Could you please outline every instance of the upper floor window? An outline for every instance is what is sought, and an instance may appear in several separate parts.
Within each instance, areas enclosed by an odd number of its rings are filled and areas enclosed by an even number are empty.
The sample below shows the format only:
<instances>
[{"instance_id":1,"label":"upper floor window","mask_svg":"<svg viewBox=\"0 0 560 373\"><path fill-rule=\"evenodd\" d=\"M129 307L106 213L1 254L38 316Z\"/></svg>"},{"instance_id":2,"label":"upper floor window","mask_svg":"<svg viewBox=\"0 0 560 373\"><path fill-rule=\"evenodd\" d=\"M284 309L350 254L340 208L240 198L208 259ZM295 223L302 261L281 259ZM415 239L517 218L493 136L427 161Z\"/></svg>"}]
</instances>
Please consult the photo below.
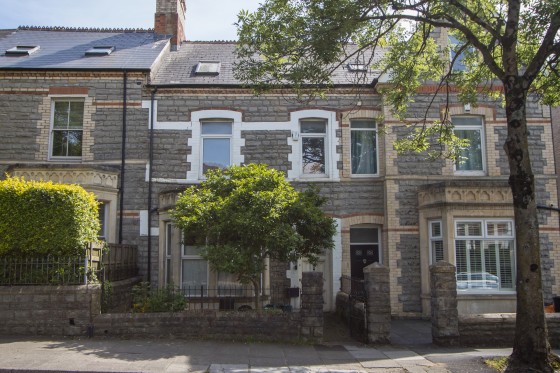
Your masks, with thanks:
<instances>
[{"instance_id":1,"label":"upper floor window","mask_svg":"<svg viewBox=\"0 0 560 373\"><path fill-rule=\"evenodd\" d=\"M513 225L513 220L490 220L481 219L477 220L460 220L455 222L455 250L457 274L457 290L495 291L506 290L511 291L515 289L515 251Z\"/></svg>"},{"instance_id":2,"label":"upper floor window","mask_svg":"<svg viewBox=\"0 0 560 373\"><path fill-rule=\"evenodd\" d=\"M229 167L231 164L231 153L232 149L231 145L232 139L232 122L225 120L210 120L201 123L202 151L202 172L203 174L209 170L218 168L223 169Z\"/></svg>"},{"instance_id":3,"label":"upper floor window","mask_svg":"<svg viewBox=\"0 0 560 373\"><path fill-rule=\"evenodd\" d=\"M377 135L376 124L373 119L357 119L351 121L351 159L352 175L375 175L378 173L377 160Z\"/></svg>"},{"instance_id":4,"label":"upper floor window","mask_svg":"<svg viewBox=\"0 0 560 373\"><path fill-rule=\"evenodd\" d=\"M84 101L66 100L55 100L53 105L51 121L52 125L51 136L51 157L56 158L62 157L67 158L80 158L82 154L83 124L84 120Z\"/></svg>"},{"instance_id":5,"label":"upper floor window","mask_svg":"<svg viewBox=\"0 0 560 373\"><path fill-rule=\"evenodd\" d=\"M326 120L322 119L305 119L300 121L302 156L302 174L309 176L326 176L327 162L326 164L327 126Z\"/></svg>"},{"instance_id":6,"label":"upper floor window","mask_svg":"<svg viewBox=\"0 0 560 373\"><path fill-rule=\"evenodd\" d=\"M442 221L429 221L429 229L430 251L430 264L434 264L439 261L443 261L444 259L443 237L442 232Z\"/></svg>"},{"instance_id":7,"label":"upper floor window","mask_svg":"<svg viewBox=\"0 0 560 373\"><path fill-rule=\"evenodd\" d=\"M469 144L465 149L461 151L455 165L455 171L458 173L473 174L484 174L485 170L485 155L484 142L483 121L481 116L455 116L451 118L454 126L454 133L459 139L468 140Z\"/></svg>"}]
</instances>

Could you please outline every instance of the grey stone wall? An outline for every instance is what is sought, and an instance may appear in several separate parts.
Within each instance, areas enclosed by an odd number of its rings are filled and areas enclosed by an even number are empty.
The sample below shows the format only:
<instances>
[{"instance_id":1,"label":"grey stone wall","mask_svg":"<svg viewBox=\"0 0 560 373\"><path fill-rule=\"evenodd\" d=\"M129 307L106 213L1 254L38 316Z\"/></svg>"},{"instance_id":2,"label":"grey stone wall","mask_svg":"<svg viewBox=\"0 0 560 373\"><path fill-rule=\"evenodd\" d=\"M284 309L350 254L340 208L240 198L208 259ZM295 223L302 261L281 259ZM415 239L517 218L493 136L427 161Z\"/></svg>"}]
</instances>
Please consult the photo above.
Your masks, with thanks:
<instances>
[{"instance_id":1,"label":"grey stone wall","mask_svg":"<svg viewBox=\"0 0 560 373\"><path fill-rule=\"evenodd\" d=\"M99 285L90 285L88 286L0 286L0 335L34 335L59 336L85 336L90 323L90 319L100 314L101 289Z\"/></svg>"},{"instance_id":2,"label":"grey stone wall","mask_svg":"<svg viewBox=\"0 0 560 373\"><path fill-rule=\"evenodd\" d=\"M466 346L473 346L510 347L514 339L516 315L512 313L509 314L463 315L459 319L460 344ZM560 313L552 313L550 314L545 314L548 331L549 342L552 348L560 348Z\"/></svg>"},{"instance_id":3,"label":"grey stone wall","mask_svg":"<svg viewBox=\"0 0 560 373\"><path fill-rule=\"evenodd\" d=\"M420 253L419 236L416 234L401 234L400 241L397 245L397 251L400 252L401 257L397 262L397 268L401 268L401 276L397 278L397 282L401 287L402 291L398 297L403 306L403 312L422 312L421 299L421 281L420 258Z\"/></svg>"},{"instance_id":4,"label":"grey stone wall","mask_svg":"<svg viewBox=\"0 0 560 373\"><path fill-rule=\"evenodd\" d=\"M292 147L288 145L287 140L291 133L290 131L243 131L242 136L245 140L245 145L241 150L241 154L244 155L244 164L255 163L264 163L271 167L283 172L287 174L288 171L291 167L291 162L288 161L288 156L292 151Z\"/></svg>"},{"instance_id":5,"label":"grey stone wall","mask_svg":"<svg viewBox=\"0 0 560 373\"><path fill-rule=\"evenodd\" d=\"M277 304L290 304L290 299L284 290L290 287L290 280L286 276L286 272L290 267L289 263L282 262L277 260L271 259L269 264L270 282L271 292L273 296L270 303Z\"/></svg>"},{"instance_id":6,"label":"grey stone wall","mask_svg":"<svg viewBox=\"0 0 560 373\"><path fill-rule=\"evenodd\" d=\"M38 108L42 100L42 96L34 95L18 95L0 94L0 120L2 136L2 141L0 141L0 160L12 160L23 161L35 159L35 154L40 150L36 140L39 135L39 131L36 124L41 118ZM0 82L0 89L7 83Z\"/></svg>"},{"instance_id":7,"label":"grey stone wall","mask_svg":"<svg viewBox=\"0 0 560 373\"><path fill-rule=\"evenodd\" d=\"M418 199L417 195L419 186L426 183L422 181L410 180L398 180L398 192L394 195L399 204L399 208L397 208L396 213L399 219L400 226L414 226L418 225Z\"/></svg>"},{"instance_id":8,"label":"grey stone wall","mask_svg":"<svg viewBox=\"0 0 560 373\"><path fill-rule=\"evenodd\" d=\"M323 276L322 272L303 272L302 277L302 293L300 315L301 313L301 339L312 341L321 341L323 336L324 319L323 318Z\"/></svg>"},{"instance_id":9,"label":"grey stone wall","mask_svg":"<svg viewBox=\"0 0 560 373\"><path fill-rule=\"evenodd\" d=\"M363 213L384 213L384 185L383 181L359 180L354 180L349 182L345 181L334 183L305 183L299 182L293 183L294 187L299 190L305 190L310 186L320 188L320 194L328 199L326 204L323 206L323 210L327 213L337 216L348 214Z\"/></svg>"},{"instance_id":10,"label":"grey stone wall","mask_svg":"<svg viewBox=\"0 0 560 373\"><path fill-rule=\"evenodd\" d=\"M459 339L458 310L455 271L455 267L448 263L441 261L435 264L430 266L431 309L432 333L432 337L433 343L444 346L458 345Z\"/></svg>"},{"instance_id":11,"label":"grey stone wall","mask_svg":"<svg viewBox=\"0 0 560 373\"><path fill-rule=\"evenodd\" d=\"M548 162L544 155L545 147L544 139L541 138L544 133L544 126L529 126L529 134L528 138L529 146L529 153L534 174L544 174L544 166L546 166ZM502 175L509 175L509 165L506 153L503 147L507 138L507 126L494 126L494 132L497 136L498 140L494 147L497 150L499 155L496 159L496 166L499 168Z\"/></svg>"},{"instance_id":12,"label":"grey stone wall","mask_svg":"<svg viewBox=\"0 0 560 373\"><path fill-rule=\"evenodd\" d=\"M248 90L246 93L237 95L231 94L218 94L212 95L202 92L197 95L183 95L179 93L173 96L158 96L158 121L191 121L190 113L197 110L214 109L223 109L239 111L243 113L243 120L249 122L278 122L289 121L290 111L313 108L319 108L327 110L347 110L356 108L356 101L361 100L363 107L381 107L381 100L379 96L367 96L359 97L354 94L329 96L323 100L319 99L304 103L299 102L292 96L286 96L269 94L258 96L252 96Z\"/></svg>"},{"instance_id":13,"label":"grey stone wall","mask_svg":"<svg viewBox=\"0 0 560 373\"><path fill-rule=\"evenodd\" d=\"M187 162L187 155L191 154L192 149L187 143L191 132L166 130L167 131L155 131L154 135L153 154L154 158L152 170L152 178L161 178L182 179L186 178L186 173L191 170L191 164Z\"/></svg>"},{"instance_id":14,"label":"grey stone wall","mask_svg":"<svg viewBox=\"0 0 560 373\"><path fill-rule=\"evenodd\" d=\"M290 341L297 341L300 336L299 324L302 316L297 312L285 313L275 311L241 312L233 311L197 310L172 313L157 313L135 314L126 313L114 314L102 314L94 319L95 336L130 338L200 338L222 340L237 340Z\"/></svg>"},{"instance_id":15,"label":"grey stone wall","mask_svg":"<svg viewBox=\"0 0 560 373\"><path fill-rule=\"evenodd\" d=\"M445 166L445 160L441 159L433 160L429 160L426 152L416 153L400 155L394 159L394 165L397 169L399 175L441 175L443 167ZM407 137L411 130L403 126L392 127L392 131L397 134L397 138L400 139Z\"/></svg>"},{"instance_id":16,"label":"grey stone wall","mask_svg":"<svg viewBox=\"0 0 560 373\"><path fill-rule=\"evenodd\" d=\"M389 270L390 269L378 263L374 263L364 268L365 283L367 295L367 312L368 342L373 343L390 344L391 316L390 283Z\"/></svg>"}]
</instances>

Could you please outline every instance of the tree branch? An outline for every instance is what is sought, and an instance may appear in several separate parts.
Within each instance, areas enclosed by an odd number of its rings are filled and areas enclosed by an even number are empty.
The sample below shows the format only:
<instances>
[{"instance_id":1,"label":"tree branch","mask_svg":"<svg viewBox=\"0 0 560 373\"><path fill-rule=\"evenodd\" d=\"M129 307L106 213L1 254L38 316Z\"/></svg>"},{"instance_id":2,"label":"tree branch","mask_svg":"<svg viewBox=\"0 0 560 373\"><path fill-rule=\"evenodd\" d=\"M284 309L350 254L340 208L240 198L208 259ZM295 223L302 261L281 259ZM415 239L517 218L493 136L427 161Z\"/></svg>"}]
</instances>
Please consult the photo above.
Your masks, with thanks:
<instances>
[{"instance_id":1,"label":"tree branch","mask_svg":"<svg viewBox=\"0 0 560 373\"><path fill-rule=\"evenodd\" d=\"M560 10L551 16L551 22L549 27L538 50L529 64L523 76L531 83L535 78L548 57L553 54L560 55L560 42L554 43L555 38L560 28Z\"/></svg>"},{"instance_id":2,"label":"tree branch","mask_svg":"<svg viewBox=\"0 0 560 373\"><path fill-rule=\"evenodd\" d=\"M449 0L449 3L454 6L469 17L472 21L484 28L487 31L495 38L500 38L499 30L493 28L491 24L489 24L468 8L456 0Z\"/></svg>"}]
</instances>

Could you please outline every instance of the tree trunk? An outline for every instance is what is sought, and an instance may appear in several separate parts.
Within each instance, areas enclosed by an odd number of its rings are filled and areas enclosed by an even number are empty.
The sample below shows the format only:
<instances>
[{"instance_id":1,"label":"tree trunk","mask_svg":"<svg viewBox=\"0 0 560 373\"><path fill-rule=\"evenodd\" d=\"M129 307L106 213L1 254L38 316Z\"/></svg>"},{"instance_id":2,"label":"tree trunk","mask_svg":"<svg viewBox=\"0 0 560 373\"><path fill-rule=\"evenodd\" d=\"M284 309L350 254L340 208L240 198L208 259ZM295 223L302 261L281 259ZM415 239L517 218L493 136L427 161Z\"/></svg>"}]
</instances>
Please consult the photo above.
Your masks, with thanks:
<instances>
[{"instance_id":1,"label":"tree trunk","mask_svg":"<svg viewBox=\"0 0 560 373\"><path fill-rule=\"evenodd\" d=\"M254 289L254 309L257 310L261 307L259 307L260 295L260 279L257 279L251 278L251 280L250 280L253 285Z\"/></svg>"},{"instance_id":2,"label":"tree trunk","mask_svg":"<svg viewBox=\"0 0 560 373\"><path fill-rule=\"evenodd\" d=\"M529 157L528 134L526 111L527 88L529 84L524 78L511 76L504 80L508 129L507 139L504 147L508 157L510 172L509 183L512 191L515 222L516 242L516 268L517 312L514 344L509 366L507 371L525 371L529 368L544 372L552 372L551 361L551 351L549 343L543 304L542 278L538 222L535 193L535 182Z\"/></svg>"}]
</instances>

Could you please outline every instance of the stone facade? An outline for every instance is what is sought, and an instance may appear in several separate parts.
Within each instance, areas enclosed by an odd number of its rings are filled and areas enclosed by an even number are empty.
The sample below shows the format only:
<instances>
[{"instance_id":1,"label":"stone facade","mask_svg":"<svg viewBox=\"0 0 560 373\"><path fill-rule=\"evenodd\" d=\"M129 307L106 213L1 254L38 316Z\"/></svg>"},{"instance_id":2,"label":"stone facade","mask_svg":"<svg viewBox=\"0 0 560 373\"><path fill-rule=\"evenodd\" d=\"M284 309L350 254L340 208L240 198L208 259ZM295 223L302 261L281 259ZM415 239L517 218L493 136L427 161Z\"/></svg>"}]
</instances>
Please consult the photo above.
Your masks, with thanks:
<instances>
[{"instance_id":1,"label":"stone facade","mask_svg":"<svg viewBox=\"0 0 560 373\"><path fill-rule=\"evenodd\" d=\"M512 220L513 214L507 183L508 165L503 146L506 135L505 111L499 103L480 96L478 106L468 107L458 103L457 93L436 95L436 86L429 84L420 87L409 108L405 122L395 117L379 92L382 87L366 86L358 90L337 84L322 97L303 102L287 90L273 90L257 96L232 78L232 57L221 52L232 45L216 43L196 43L200 56L186 56L174 48L165 48L147 71L101 70L18 70L0 69L0 122L5 141L0 143L0 178L7 171L19 176L30 167L48 178L57 177L69 168L74 171L61 181L81 183L109 206L110 241L138 245L140 275L155 284L164 285L166 278L166 228L171 220L169 213L177 193L204 180L202 161L204 155L202 125L207 120L226 120L233 125L228 135L230 164L266 163L284 173L299 191L314 185L327 200L324 211L339 222L334 251L325 254L321 265L324 272L325 310L333 309L340 275L351 275L356 259L351 252L353 228L367 227L378 233L373 244L379 250L379 260L389 271L391 312L393 316L416 317L430 315L429 267L431 263L429 223L435 221L441 222L444 259L455 262L455 222L461 219ZM426 161L426 154L398 155L394 148L394 141L407 135L406 123L441 120L445 115L481 117L482 171L460 173L451 160ZM527 110L532 162L536 176L538 204L558 206L557 175L553 139L560 127L560 113L529 100ZM64 160L50 158L53 101L68 97L84 101L83 155L80 159ZM560 243L559 219L556 212L542 211L540 217L545 300L560 293L559 253L551 249ZM300 122L306 119L320 120L326 124L325 133L319 136L324 143L324 174L308 176L303 171L303 134ZM359 119L373 122L375 171L370 174L354 174L352 170L354 130L352 122ZM480 295L473 293L459 295L459 310L508 311L514 304L514 294L501 292ZM156 20L157 32L181 35L185 4L183 0L157 0ZM276 286L299 287L305 260L295 265L272 263L262 287ZM219 75L198 77L189 75L194 66L184 64L218 57L224 59ZM89 175L109 173L115 180L110 186L82 183L78 177L83 170ZM181 271L184 254L176 231L171 257L175 271ZM196 84L178 83L171 77L164 85L158 74L163 70L175 72L179 79L196 78ZM182 285L182 274L176 273L174 284ZM437 33L438 41L446 40L445 33ZM54 168L54 173L42 172Z\"/></svg>"}]
</instances>

